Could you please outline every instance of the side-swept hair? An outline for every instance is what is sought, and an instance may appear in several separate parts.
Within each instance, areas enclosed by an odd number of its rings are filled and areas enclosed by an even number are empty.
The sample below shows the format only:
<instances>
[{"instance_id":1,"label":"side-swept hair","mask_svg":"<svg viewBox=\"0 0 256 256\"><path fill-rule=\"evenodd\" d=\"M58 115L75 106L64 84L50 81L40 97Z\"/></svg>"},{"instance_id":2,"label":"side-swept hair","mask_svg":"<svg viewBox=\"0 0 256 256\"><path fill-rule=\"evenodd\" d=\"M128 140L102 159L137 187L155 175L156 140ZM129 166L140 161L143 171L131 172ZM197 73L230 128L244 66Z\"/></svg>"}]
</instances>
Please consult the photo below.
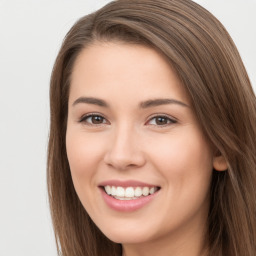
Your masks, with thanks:
<instances>
[{"instance_id":1,"label":"side-swept hair","mask_svg":"<svg viewBox=\"0 0 256 256\"><path fill-rule=\"evenodd\" d=\"M173 69L174 68L191 98L194 110L204 133L218 152L224 156L228 163L228 170L224 172L213 171L213 175L211 187L211 200L208 221L209 256L256 256L256 101L254 92L239 54L231 38L220 22L206 10L197 4L189 0L118 0L110 3L101 9L80 19L69 31L62 45L52 72L50 91L50 102L51 118L48 157L48 190L51 213L59 254L65 256L121 256L121 245L114 243L105 237L92 221L78 199L72 181L66 153L65 137L66 133L70 77L75 60L83 48L97 41L118 41L146 45L155 49L166 57Z\"/></svg>"}]
</instances>

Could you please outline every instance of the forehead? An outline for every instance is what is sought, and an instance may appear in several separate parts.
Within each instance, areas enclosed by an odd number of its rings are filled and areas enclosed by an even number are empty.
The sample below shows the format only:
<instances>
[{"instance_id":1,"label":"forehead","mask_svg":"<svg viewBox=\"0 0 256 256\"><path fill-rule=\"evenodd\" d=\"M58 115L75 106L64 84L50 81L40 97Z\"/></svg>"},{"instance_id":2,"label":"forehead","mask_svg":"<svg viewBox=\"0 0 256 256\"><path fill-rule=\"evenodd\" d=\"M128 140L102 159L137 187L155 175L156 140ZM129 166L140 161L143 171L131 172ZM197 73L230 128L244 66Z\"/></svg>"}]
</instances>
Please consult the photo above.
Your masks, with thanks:
<instances>
[{"instance_id":1,"label":"forehead","mask_svg":"<svg viewBox=\"0 0 256 256\"><path fill-rule=\"evenodd\" d=\"M97 42L82 50L75 62L71 78L71 84L70 97L74 94L88 94L95 93L106 96L107 92L120 91L127 95L134 94L138 94L139 91L143 91L143 95L146 97L160 97L171 92L175 96L188 102L189 98L182 84L175 71L171 66L166 57L161 54L152 48L147 46L117 42Z\"/></svg>"}]
</instances>

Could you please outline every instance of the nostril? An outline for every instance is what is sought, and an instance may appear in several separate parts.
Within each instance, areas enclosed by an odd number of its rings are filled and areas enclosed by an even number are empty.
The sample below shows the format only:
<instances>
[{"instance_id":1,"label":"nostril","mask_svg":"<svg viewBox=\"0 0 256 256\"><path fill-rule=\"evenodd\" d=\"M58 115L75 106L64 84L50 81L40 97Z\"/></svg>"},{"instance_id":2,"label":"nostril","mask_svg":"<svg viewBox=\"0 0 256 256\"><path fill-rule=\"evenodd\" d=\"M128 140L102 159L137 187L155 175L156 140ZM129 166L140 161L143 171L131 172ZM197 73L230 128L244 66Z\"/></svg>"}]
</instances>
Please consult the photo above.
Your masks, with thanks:
<instances>
[{"instance_id":1,"label":"nostril","mask_svg":"<svg viewBox=\"0 0 256 256\"><path fill-rule=\"evenodd\" d=\"M129 169L136 168L143 166L145 163L146 162L144 156L139 152L134 152L137 154L133 154L129 153L125 154L124 152L108 152L104 158L104 161L108 166L120 171Z\"/></svg>"}]
</instances>

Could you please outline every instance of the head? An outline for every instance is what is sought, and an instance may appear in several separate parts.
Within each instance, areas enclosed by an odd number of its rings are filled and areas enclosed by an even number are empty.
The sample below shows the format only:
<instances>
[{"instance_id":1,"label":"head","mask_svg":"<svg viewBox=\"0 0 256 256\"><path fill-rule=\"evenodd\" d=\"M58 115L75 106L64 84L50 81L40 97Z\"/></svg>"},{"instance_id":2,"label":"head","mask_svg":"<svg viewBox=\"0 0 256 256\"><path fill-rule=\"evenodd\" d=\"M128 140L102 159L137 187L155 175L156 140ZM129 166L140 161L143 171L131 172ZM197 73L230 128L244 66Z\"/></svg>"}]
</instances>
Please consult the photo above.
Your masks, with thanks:
<instances>
[{"instance_id":1,"label":"head","mask_svg":"<svg viewBox=\"0 0 256 256\"><path fill-rule=\"evenodd\" d=\"M120 0L109 4L98 11L79 20L68 33L64 41L56 61L52 75L51 84L51 126L49 144L48 169L48 184L51 209L56 236L64 255L103 255L108 250L119 252L120 246L111 241L103 235L88 215L76 192L72 179L68 157L68 143L66 143L68 120L70 114L72 85L76 70L82 57L92 54L92 49L105 49L114 45L127 49L138 49L138 54L148 50L148 55L154 54L162 60L162 64L169 68L177 82L181 97L190 107L199 130L203 137L210 155L217 159L212 166L206 167L209 171L205 180L209 181L206 185L208 205L207 211L206 228L208 244L211 255L244 255L253 255L255 240L255 206L256 199L253 194L255 178L255 135L256 107L254 94L242 62L234 44L223 26L207 11L193 2L185 0L180 1ZM241 236L245 242L238 246Z\"/></svg>"}]
</instances>

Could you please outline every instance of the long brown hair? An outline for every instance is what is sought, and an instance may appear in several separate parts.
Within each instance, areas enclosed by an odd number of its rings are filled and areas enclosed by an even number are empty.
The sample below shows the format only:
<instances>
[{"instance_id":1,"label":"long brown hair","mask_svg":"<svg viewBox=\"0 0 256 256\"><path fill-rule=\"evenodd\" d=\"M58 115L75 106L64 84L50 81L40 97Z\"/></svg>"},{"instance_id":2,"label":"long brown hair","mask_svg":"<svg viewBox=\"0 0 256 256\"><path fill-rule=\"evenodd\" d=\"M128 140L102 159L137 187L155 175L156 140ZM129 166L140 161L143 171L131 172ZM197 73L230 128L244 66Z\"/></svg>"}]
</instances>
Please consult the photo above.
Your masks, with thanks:
<instances>
[{"instance_id":1,"label":"long brown hair","mask_svg":"<svg viewBox=\"0 0 256 256\"><path fill-rule=\"evenodd\" d=\"M80 19L69 31L62 45L54 66L51 79L50 94L51 121L48 154L48 173L47 171L49 200L56 240L59 253L64 256L109 256L121 255L121 246L112 242L104 236L91 220L78 198L73 185L66 153L65 139L67 122L67 116L70 79L74 62L83 48L96 41L119 41L146 45L155 49L163 54L169 61L171 66L175 69L192 100L195 112L205 134L220 154L224 156L228 163L228 170L224 172L213 171L211 190L211 202L208 221L209 256L256 256L256 99L245 69L238 52L231 38L220 22L206 10L197 4L189 0L119 0L110 3L101 9Z\"/></svg>"}]
</instances>

